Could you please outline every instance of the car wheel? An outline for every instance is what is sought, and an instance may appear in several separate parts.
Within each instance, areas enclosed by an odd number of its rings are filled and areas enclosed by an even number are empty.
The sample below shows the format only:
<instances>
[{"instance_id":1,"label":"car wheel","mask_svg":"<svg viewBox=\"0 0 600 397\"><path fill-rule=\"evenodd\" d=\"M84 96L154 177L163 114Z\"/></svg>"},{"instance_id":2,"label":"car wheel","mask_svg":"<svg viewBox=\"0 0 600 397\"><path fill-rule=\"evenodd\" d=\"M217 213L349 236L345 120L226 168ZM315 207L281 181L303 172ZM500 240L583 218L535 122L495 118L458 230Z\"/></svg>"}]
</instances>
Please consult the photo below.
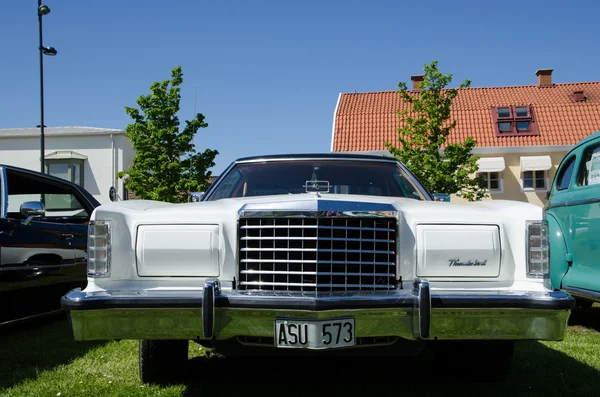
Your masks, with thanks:
<instances>
[{"instance_id":1,"label":"car wheel","mask_svg":"<svg viewBox=\"0 0 600 397\"><path fill-rule=\"evenodd\" d=\"M437 341L434 350L436 363L440 366L444 373L450 374L457 378L463 379L472 382L496 382L504 380L507 376L512 364L515 341Z\"/></svg>"},{"instance_id":2,"label":"car wheel","mask_svg":"<svg viewBox=\"0 0 600 397\"><path fill-rule=\"evenodd\" d=\"M140 340L139 345L139 367L140 379L145 383L163 383L175 379L181 372L183 365L187 362L188 354L188 340Z\"/></svg>"},{"instance_id":3,"label":"car wheel","mask_svg":"<svg viewBox=\"0 0 600 397\"><path fill-rule=\"evenodd\" d=\"M592 301L581 299L576 299L576 307L585 308L591 308L594 302Z\"/></svg>"}]
</instances>

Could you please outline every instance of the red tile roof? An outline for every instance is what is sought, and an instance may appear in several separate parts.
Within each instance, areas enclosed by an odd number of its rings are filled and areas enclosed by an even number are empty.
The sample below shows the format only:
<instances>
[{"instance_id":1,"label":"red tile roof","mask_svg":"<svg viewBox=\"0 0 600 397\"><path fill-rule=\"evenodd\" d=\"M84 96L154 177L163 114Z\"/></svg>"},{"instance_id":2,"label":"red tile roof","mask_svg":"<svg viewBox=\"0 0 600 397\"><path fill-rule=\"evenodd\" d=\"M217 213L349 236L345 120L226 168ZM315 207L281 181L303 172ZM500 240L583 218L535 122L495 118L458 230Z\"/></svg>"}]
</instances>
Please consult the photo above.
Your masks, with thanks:
<instances>
[{"instance_id":1,"label":"red tile roof","mask_svg":"<svg viewBox=\"0 0 600 397\"><path fill-rule=\"evenodd\" d=\"M600 129L600 82L584 82L578 83L555 84L551 87L523 86L458 89L458 94L453 101L451 115L452 119L457 121L456 127L449 137L449 142L462 142L468 136L472 136L477 142L478 147L573 145L583 138ZM396 111L409 108L403 104L398 92L393 91L363 93L341 93L335 117L334 132L332 147L333 152L386 150L384 143L388 141L397 144L397 128L401 125ZM538 124L540 136L497 137L492 118L492 106L531 105ZM572 92L583 90L587 100L583 102L573 102L571 98Z\"/></svg>"}]
</instances>

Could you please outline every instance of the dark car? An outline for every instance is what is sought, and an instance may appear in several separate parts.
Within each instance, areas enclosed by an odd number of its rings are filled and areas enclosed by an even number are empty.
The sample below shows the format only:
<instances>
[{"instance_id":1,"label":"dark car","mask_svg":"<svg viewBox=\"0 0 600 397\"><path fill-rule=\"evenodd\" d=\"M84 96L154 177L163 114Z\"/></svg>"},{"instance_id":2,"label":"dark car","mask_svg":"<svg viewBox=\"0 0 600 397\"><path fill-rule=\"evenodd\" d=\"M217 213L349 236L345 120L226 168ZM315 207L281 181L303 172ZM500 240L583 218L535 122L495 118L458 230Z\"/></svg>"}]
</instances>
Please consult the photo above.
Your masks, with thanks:
<instances>
[{"instance_id":1,"label":"dark car","mask_svg":"<svg viewBox=\"0 0 600 397\"><path fill-rule=\"evenodd\" d=\"M85 287L87 283L87 225L93 210L100 204L91 194L79 186L59 178L26 169L0 164L0 327L14 322L60 311L60 297L72 288Z\"/></svg>"}]
</instances>

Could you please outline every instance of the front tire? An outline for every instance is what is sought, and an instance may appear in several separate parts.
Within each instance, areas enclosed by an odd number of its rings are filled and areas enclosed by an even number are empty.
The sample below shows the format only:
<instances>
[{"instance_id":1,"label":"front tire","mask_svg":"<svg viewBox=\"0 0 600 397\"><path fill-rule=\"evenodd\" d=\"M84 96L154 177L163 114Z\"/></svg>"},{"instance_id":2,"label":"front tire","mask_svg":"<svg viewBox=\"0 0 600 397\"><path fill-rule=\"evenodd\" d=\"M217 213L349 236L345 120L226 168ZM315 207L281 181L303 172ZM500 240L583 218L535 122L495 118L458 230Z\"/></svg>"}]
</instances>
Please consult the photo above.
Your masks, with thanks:
<instances>
[{"instance_id":1,"label":"front tire","mask_svg":"<svg viewBox=\"0 0 600 397\"><path fill-rule=\"evenodd\" d=\"M576 307L585 308L591 308L595 302L588 300L576 298Z\"/></svg>"},{"instance_id":2,"label":"front tire","mask_svg":"<svg viewBox=\"0 0 600 397\"><path fill-rule=\"evenodd\" d=\"M139 340L139 371L141 381L145 383L162 383L167 382L176 378L180 375L183 365L187 362L188 356L188 340Z\"/></svg>"},{"instance_id":3,"label":"front tire","mask_svg":"<svg viewBox=\"0 0 600 397\"><path fill-rule=\"evenodd\" d=\"M498 382L504 380L507 376L512 365L515 343L514 341L504 341L437 341L435 347L435 359L437 363L445 373L449 373L458 378L472 382Z\"/></svg>"}]
</instances>

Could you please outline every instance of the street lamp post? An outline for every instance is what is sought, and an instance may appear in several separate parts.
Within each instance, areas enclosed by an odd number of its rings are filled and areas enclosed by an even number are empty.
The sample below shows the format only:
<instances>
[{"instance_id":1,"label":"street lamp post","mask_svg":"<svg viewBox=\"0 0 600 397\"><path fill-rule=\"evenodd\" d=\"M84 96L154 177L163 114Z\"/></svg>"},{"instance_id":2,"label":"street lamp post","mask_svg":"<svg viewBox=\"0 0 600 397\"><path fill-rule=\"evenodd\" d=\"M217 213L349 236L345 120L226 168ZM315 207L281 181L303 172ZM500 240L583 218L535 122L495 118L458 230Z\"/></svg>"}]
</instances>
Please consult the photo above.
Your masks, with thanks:
<instances>
[{"instance_id":1,"label":"street lamp post","mask_svg":"<svg viewBox=\"0 0 600 397\"><path fill-rule=\"evenodd\" d=\"M40 119L41 117L40 126L40 162L41 172L45 174L45 157L44 118L44 103L43 68L43 55L53 56L57 54L57 50L52 47L43 47L42 22L42 17L50 13L49 7L41 4L41 0L38 0L38 9L39 39L40 75Z\"/></svg>"}]
</instances>

